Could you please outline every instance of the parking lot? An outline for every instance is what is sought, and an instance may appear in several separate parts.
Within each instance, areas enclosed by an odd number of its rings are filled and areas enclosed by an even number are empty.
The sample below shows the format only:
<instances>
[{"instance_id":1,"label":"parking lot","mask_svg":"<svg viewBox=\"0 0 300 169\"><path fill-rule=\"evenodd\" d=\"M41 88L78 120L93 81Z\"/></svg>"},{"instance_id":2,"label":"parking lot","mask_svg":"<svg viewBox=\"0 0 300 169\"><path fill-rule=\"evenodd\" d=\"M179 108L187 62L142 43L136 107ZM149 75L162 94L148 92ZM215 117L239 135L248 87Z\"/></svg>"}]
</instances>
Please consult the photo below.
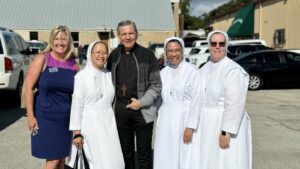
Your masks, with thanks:
<instances>
[{"instance_id":1,"label":"parking lot","mask_svg":"<svg viewBox=\"0 0 300 169\"><path fill-rule=\"evenodd\" d=\"M252 91L248 91L247 103L246 108L250 115L252 122L253 146L253 169L299 169L300 149L300 89L264 89L266 90ZM9 106L5 106L4 101L8 99L1 94L0 103L0 153L0 168L7 169L37 169L42 168L44 161L31 157L30 146L30 138L26 126L27 121L24 109L13 108Z\"/></svg>"}]
</instances>

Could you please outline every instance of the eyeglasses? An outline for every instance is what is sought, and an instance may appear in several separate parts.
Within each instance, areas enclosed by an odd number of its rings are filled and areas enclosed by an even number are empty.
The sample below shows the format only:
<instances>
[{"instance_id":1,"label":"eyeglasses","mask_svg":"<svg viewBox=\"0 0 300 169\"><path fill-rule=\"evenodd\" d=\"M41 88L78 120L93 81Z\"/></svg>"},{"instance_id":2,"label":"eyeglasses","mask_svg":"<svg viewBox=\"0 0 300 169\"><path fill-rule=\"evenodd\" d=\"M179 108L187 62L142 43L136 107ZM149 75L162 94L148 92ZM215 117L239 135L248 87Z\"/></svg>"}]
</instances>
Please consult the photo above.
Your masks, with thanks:
<instances>
[{"instance_id":1,"label":"eyeglasses","mask_svg":"<svg viewBox=\"0 0 300 169\"><path fill-rule=\"evenodd\" d=\"M216 47L218 43L219 47L224 47L226 43L227 42L210 42L211 47Z\"/></svg>"},{"instance_id":2,"label":"eyeglasses","mask_svg":"<svg viewBox=\"0 0 300 169\"><path fill-rule=\"evenodd\" d=\"M180 49L174 49L176 50L167 49L166 52L169 53L181 53L183 51Z\"/></svg>"},{"instance_id":3,"label":"eyeglasses","mask_svg":"<svg viewBox=\"0 0 300 169\"><path fill-rule=\"evenodd\" d=\"M98 52L91 52L94 54L98 55L107 56L109 54L106 52L102 52L96 51Z\"/></svg>"}]
</instances>

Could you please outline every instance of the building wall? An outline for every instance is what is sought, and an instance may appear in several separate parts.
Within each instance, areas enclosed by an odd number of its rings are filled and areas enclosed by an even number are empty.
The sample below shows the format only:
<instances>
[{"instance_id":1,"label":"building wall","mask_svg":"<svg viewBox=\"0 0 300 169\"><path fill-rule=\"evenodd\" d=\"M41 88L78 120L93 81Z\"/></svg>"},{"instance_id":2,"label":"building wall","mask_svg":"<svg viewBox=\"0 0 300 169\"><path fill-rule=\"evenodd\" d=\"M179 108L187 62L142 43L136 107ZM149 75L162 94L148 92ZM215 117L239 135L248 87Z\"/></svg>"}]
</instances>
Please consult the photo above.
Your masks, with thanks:
<instances>
[{"instance_id":1,"label":"building wall","mask_svg":"<svg viewBox=\"0 0 300 169\"><path fill-rule=\"evenodd\" d=\"M265 40L268 46L274 47L274 41L273 39L275 30L280 29L285 29L285 44L279 48L287 49L291 49L295 48L300 49L300 36L299 32L300 28L300 21L296 16L300 16L300 0L268 0L256 4L254 14L254 33L259 35L259 38ZM215 20L214 21L211 26L212 26L214 30L220 30L227 31L229 27L235 16L235 13L227 17L222 17Z\"/></svg>"},{"instance_id":2,"label":"building wall","mask_svg":"<svg viewBox=\"0 0 300 169\"><path fill-rule=\"evenodd\" d=\"M174 31L139 31L138 39L137 42L141 45L145 47L147 47L152 43L160 43L164 42L165 39L172 36L176 36ZM79 45L89 44L90 43L97 40L101 40L100 39L98 35L98 32L94 31L79 31ZM50 30L39 30L38 33L38 40L40 40L48 42L49 38ZM30 30L13 30L16 32L20 34L25 40L29 40L30 39L29 35ZM110 37L112 38L108 40L108 45L110 46L113 41L118 41L117 33L116 31L112 31Z\"/></svg>"},{"instance_id":3,"label":"building wall","mask_svg":"<svg viewBox=\"0 0 300 169\"><path fill-rule=\"evenodd\" d=\"M212 25L213 26L213 30L220 30L226 32L227 32L227 31L235 17L236 13L232 13L230 14L229 14L220 18L216 19Z\"/></svg>"},{"instance_id":4,"label":"building wall","mask_svg":"<svg viewBox=\"0 0 300 169\"><path fill-rule=\"evenodd\" d=\"M287 5L288 5L287 15L288 19L287 21L286 36L286 48L291 48L289 49L296 48L300 49L300 36L299 32L300 28L300 21L298 17L299 15L300 17L300 1L298 0L289 0Z\"/></svg>"},{"instance_id":5,"label":"building wall","mask_svg":"<svg viewBox=\"0 0 300 169\"><path fill-rule=\"evenodd\" d=\"M255 25L259 25L258 29L259 29L260 38L265 40L268 46L274 47L273 38L275 29L283 29L287 30L288 24L287 20L289 19L287 13L288 15L288 7L287 3L289 3L282 0L276 0L272 1L266 1L261 4L257 4L257 6L259 5L262 7L255 10L259 12L254 13L260 16L258 16L257 17L261 19L255 20ZM284 48L287 47L285 44Z\"/></svg>"}]
</instances>

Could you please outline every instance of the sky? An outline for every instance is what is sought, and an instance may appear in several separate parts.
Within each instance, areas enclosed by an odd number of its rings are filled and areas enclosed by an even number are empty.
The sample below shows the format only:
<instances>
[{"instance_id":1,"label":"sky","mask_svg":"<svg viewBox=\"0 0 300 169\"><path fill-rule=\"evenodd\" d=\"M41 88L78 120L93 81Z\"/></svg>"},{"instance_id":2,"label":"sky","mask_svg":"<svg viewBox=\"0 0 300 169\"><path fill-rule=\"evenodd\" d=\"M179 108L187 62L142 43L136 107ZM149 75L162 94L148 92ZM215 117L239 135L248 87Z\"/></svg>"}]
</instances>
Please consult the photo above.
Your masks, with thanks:
<instances>
[{"instance_id":1,"label":"sky","mask_svg":"<svg viewBox=\"0 0 300 169\"><path fill-rule=\"evenodd\" d=\"M190 15L195 16L200 16L205 13L207 13L212 10L215 9L219 6L230 1L231 0L191 0L190 3Z\"/></svg>"}]
</instances>

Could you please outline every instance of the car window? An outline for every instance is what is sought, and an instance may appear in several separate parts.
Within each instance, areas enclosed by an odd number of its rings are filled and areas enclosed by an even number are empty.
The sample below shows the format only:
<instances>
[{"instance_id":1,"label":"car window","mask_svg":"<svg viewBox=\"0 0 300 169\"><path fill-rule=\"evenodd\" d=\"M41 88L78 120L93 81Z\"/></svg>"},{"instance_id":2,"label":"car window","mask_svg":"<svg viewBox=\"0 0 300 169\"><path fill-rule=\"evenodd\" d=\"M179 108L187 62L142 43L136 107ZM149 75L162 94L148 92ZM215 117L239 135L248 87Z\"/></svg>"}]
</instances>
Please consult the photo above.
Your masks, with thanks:
<instances>
[{"instance_id":1,"label":"car window","mask_svg":"<svg viewBox=\"0 0 300 169\"><path fill-rule=\"evenodd\" d=\"M283 56L285 56L285 59L287 63L300 63L300 55L291 53L287 53Z\"/></svg>"},{"instance_id":2,"label":"car window","mask_svg":"<svg viewBox=\"0 0 300 169\"><path fill-rule=\"evenodd\" d=\"M239 53L237 54L246 53L252 52L257 50L256 49L255 46L243 46L239 48L241 49L237 52Z\"/></svg>"},{"instance_id":3,"label":"car window","mask_svg":"<svg viewBox=\"0 0 300 169\"><path fill-rule=\"evenodd\" d=\"M276 53L265 53L264 58L264 62L267 63L280 63L280 59L278 54Z\"/></svg>"},{"instance_id":4,"label":"car window","mask_svg":"<svg viewBox=\"0 0 300 169\"><path fill-rule=\"evenodd\" d=\"M228 52L232 54L236 54L237 48L236 46L229 46L228 48Z\"/></svg>"},{"instance_id":5,"label":"car window","mask_svg":"<svg viewBox=\"0 0 300 169\"><path fill-rule=\"evenodd\" d=\"M191 56L193 54L198 54L200 51L201 50L197 48L193 48L190 52Z\"/></svg>"},{"instance_id":6,"label":"car window","mask_svg":"<svg viewBox=\"0 0 300 169\"><path fill-rule=\"evenodd\" d=\"M263 53L259 53L261 54L256 54L256 62L259 63L263 63Z\"/></svg>"},{"instance_id":7,"label":"car window","mask_svg":"<svg viewBox=\"0 0 300 169\"><path fill-rule=\"evenodd\" d=\"M7 45L7 51L8 55L13 55L18 53L18 49L16 47L15 43L10 35L4 35L5 42Z\"/></svg>"},{"instance_id":8,"label":"car window","mask_svg":"<svg viewBox=\"0 0 300 169\"><path fill-rule=\"evenodd\" d=\"M3 49L1 39L0 40L0 54L3 54Z\"/></svg>"},{"instance_id":9,"label":"car window","mask_svg":"<svg viewBox=\"0 0 300 169\"><path fill-rule=\"evenodd\" d=\"M17 36L15 36L13 37L17 45L18 50L20 51L24 49L25 49L25 48L22 43L20 38Z\"/></svg>"},{"instance_id":10,"label":"car window","mask_svg":"<svg viewBox=\"0 0 300 169\"><path fill-rule=\"evenodd\" d=\"M205 52L205 53L209 53L209 49L208 48Z\"/></svg>"},{"instance_id":11,"label":"car window","mask_svg":"<svg viewBox=\"0 0 300 169\"><path fill-rule=\"evenodd\" d=\"M256 63L256 57L252 55L249 55L249 56L239 61L241 62L238 63Z\"/></svg>"}]
</instances>

